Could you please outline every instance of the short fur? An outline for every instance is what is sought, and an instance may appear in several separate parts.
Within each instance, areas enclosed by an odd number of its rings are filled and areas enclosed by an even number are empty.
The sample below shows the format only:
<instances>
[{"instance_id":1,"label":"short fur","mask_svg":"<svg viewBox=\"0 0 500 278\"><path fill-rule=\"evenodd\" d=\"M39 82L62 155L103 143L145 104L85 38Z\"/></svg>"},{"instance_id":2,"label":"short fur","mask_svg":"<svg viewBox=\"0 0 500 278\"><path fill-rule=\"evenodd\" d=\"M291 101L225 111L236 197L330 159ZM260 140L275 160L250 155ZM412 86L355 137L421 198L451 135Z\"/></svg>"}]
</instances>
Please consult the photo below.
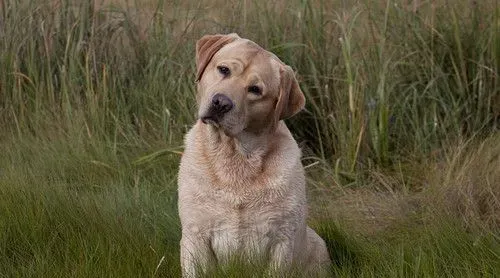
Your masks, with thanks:
<instances>
[{"instance_id":1,"label":"short fur","mask_svg":"<svg viewBox=\"0 0 500 278\"><path fill-rule=\"evenodd\" d=\"M286 269L292 265L303 265L311 269L318 269L330 265L330 259L324 242L306 223L307 210L304 172L301 162L301 152L283 120L294 115L304 107L305 99L291 68L283 63L274 55L253 42L239 37L235 34L205 36L197 42L198 114L201 119L209 112L214 94L223 94L232 100L234 107L218 122L205 124L199 119L185 137L185 149L179 170L179 211L182 228L181 251L181 263L184 277L197 277L199 269L206 270L211 264L227 262L232 254L260 255L269 260L270 270L277 271ZM230 68L231 74L225 77L218 70L218 65ZM263 90L261 95L249 92L249 86L257 86Z\"/></svg>"}]
</instances>

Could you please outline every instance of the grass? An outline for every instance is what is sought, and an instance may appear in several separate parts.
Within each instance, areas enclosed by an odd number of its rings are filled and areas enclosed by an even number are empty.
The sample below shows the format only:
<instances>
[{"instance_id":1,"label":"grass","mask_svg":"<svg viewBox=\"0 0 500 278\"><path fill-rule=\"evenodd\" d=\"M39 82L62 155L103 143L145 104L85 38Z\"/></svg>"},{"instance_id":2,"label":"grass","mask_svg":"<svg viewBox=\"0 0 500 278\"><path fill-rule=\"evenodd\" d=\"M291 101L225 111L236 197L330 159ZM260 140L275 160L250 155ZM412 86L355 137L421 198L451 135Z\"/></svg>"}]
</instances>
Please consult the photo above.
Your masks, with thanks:
<instances>
[{"instance_id":1,"label":"grass","mask_svg":"<svg viewBox=\"0 0 500 278\"><path fill-rule=\"evenodd\" d=\"M351 1L298 1L285 2L239 1L108 1L0 1L0 277L180 277L178 246L180 235L176 201L176 171L182 149L182 137L194 120L194 43L203 33L236 32L265 46L296 69L308 103L305 111L287 122L304 151L311 211L310 223L327 242L334 265L331 271L340 277L496 277L500 271L500 76L500 7L496 1ZM217 277L261 276L265 273L261 265L237 261L210 274Z\"/></svg>"}]
</instances>

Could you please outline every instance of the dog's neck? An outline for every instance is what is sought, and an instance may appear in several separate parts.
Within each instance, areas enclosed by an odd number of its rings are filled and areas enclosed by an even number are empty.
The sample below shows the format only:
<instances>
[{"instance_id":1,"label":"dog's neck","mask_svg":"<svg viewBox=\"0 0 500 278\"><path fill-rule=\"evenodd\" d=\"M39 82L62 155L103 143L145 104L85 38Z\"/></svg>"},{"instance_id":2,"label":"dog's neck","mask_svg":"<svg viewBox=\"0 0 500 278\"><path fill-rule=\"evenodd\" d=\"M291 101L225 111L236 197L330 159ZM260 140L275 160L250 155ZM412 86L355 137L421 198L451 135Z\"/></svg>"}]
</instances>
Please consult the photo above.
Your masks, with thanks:
<instances>
[{"instance_id":1,"label":"dog's neck","mask_svg":"<svg viewBox=\"0 0 500 278\"><path fill-rule=\"evenodd\" d=\"M268 145L269 142L268 133L258 134L252 133L247 131L243 131L236 136L232 140L236 150L241 154L247 156L254 154L263 154L267 152L269 146Z\"/></svg>"},{"instance_id":2,"label":"dog's neck","mask_svg":"<svg viewBox=\"0 0 500 278\"><path fill-rule=\"evenodd\" d=\"M200 134L198 143L205 163L210 170L214 177L213 183L219 186L230 186L228 187L242 186L247 187L252 185L257 177L262 176L262 172L269 169L267 162L271 161L281 137L279 129L260 133L253 133L248 131L244 131L236 136L229 136L219 129L213 126L204 124L200 120L198 128Z\"/></svg>"},{"instance_id":3,"label":"dog's neck","mask_svg":"<svg viewBox=\"0 0 500 278\"><path fill-rule=\"evenodd\" d=\"M226 147L230 146L234 150L234 154L238 154L247 157L264 156L272 146L272 140L271 140L274 129L266 130L257 133L245 130L234 136L228 136L221 130L209 125L202 127L205 128L208 134L207 143L211 149L219 149L222 147Z\"/></svg>"}]
</instances>

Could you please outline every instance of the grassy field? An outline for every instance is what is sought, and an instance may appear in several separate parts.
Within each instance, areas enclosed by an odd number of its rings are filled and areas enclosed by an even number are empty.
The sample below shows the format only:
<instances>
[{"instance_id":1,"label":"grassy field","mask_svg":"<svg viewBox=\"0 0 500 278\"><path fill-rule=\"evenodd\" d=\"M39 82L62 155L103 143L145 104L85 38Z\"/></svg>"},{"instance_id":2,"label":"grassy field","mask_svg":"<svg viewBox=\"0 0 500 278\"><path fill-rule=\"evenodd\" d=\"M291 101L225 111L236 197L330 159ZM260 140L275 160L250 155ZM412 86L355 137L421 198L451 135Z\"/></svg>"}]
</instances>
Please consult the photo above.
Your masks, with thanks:
<instances>
[{"instance_id":1,"label":"grassy field","mask_svg":"<svg viewBox=\"0 0 500 278\"><path fill-rule=\"evenodd\" d=\"M334 265L331 270L338 277L499 277L500 271L500 7L498 0L471 1L419 0L379 1L362 0L222 1L140 1L0 0L0 277L180 277L179 254L180 225L177 217L176 174L182 150L182 136L195 121L194 44L205 33L235 32L268 48L296 70L308 103L305 110L287 122L303 150L308 182L310 214L309 222L327 242ZM236 262L211 274L215 277L258 277L266 274L262 267Z\"/></svg>"}]
</instances>

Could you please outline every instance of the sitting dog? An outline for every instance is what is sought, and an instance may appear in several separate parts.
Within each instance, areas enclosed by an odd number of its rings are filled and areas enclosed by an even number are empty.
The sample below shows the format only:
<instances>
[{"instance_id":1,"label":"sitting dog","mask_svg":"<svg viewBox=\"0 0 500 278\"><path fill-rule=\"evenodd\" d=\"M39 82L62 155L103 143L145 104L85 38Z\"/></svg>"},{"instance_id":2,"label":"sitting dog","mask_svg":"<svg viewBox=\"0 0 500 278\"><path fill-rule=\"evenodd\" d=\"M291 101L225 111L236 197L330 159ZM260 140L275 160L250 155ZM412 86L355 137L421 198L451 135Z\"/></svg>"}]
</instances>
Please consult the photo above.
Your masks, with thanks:
<instances>
[{"instance_id":1,"label":"sitting dog","mask_svg":"<svg viewBox=\"0 0 500 278\"><path fill-rule=\"evenodd\" d=\"M301 152L283 120L292 116L304 108L305 98L291 68L283 63L274 55L250 40L244 39L235 34L224 35L206 35L196 43L198 121L185 136L185 150L181 161L178 179L179 211L182 228L181 251L181 264L184 277L197 277L213 264L227 262L233 254L247 254L253 258L255 254L267 258L270 270L279 272L288 269L294 264L315 270L330 265L330 260L325 243L306 223L307 212L304 171L301 162Z\"/></svg>"}]
</instances>

